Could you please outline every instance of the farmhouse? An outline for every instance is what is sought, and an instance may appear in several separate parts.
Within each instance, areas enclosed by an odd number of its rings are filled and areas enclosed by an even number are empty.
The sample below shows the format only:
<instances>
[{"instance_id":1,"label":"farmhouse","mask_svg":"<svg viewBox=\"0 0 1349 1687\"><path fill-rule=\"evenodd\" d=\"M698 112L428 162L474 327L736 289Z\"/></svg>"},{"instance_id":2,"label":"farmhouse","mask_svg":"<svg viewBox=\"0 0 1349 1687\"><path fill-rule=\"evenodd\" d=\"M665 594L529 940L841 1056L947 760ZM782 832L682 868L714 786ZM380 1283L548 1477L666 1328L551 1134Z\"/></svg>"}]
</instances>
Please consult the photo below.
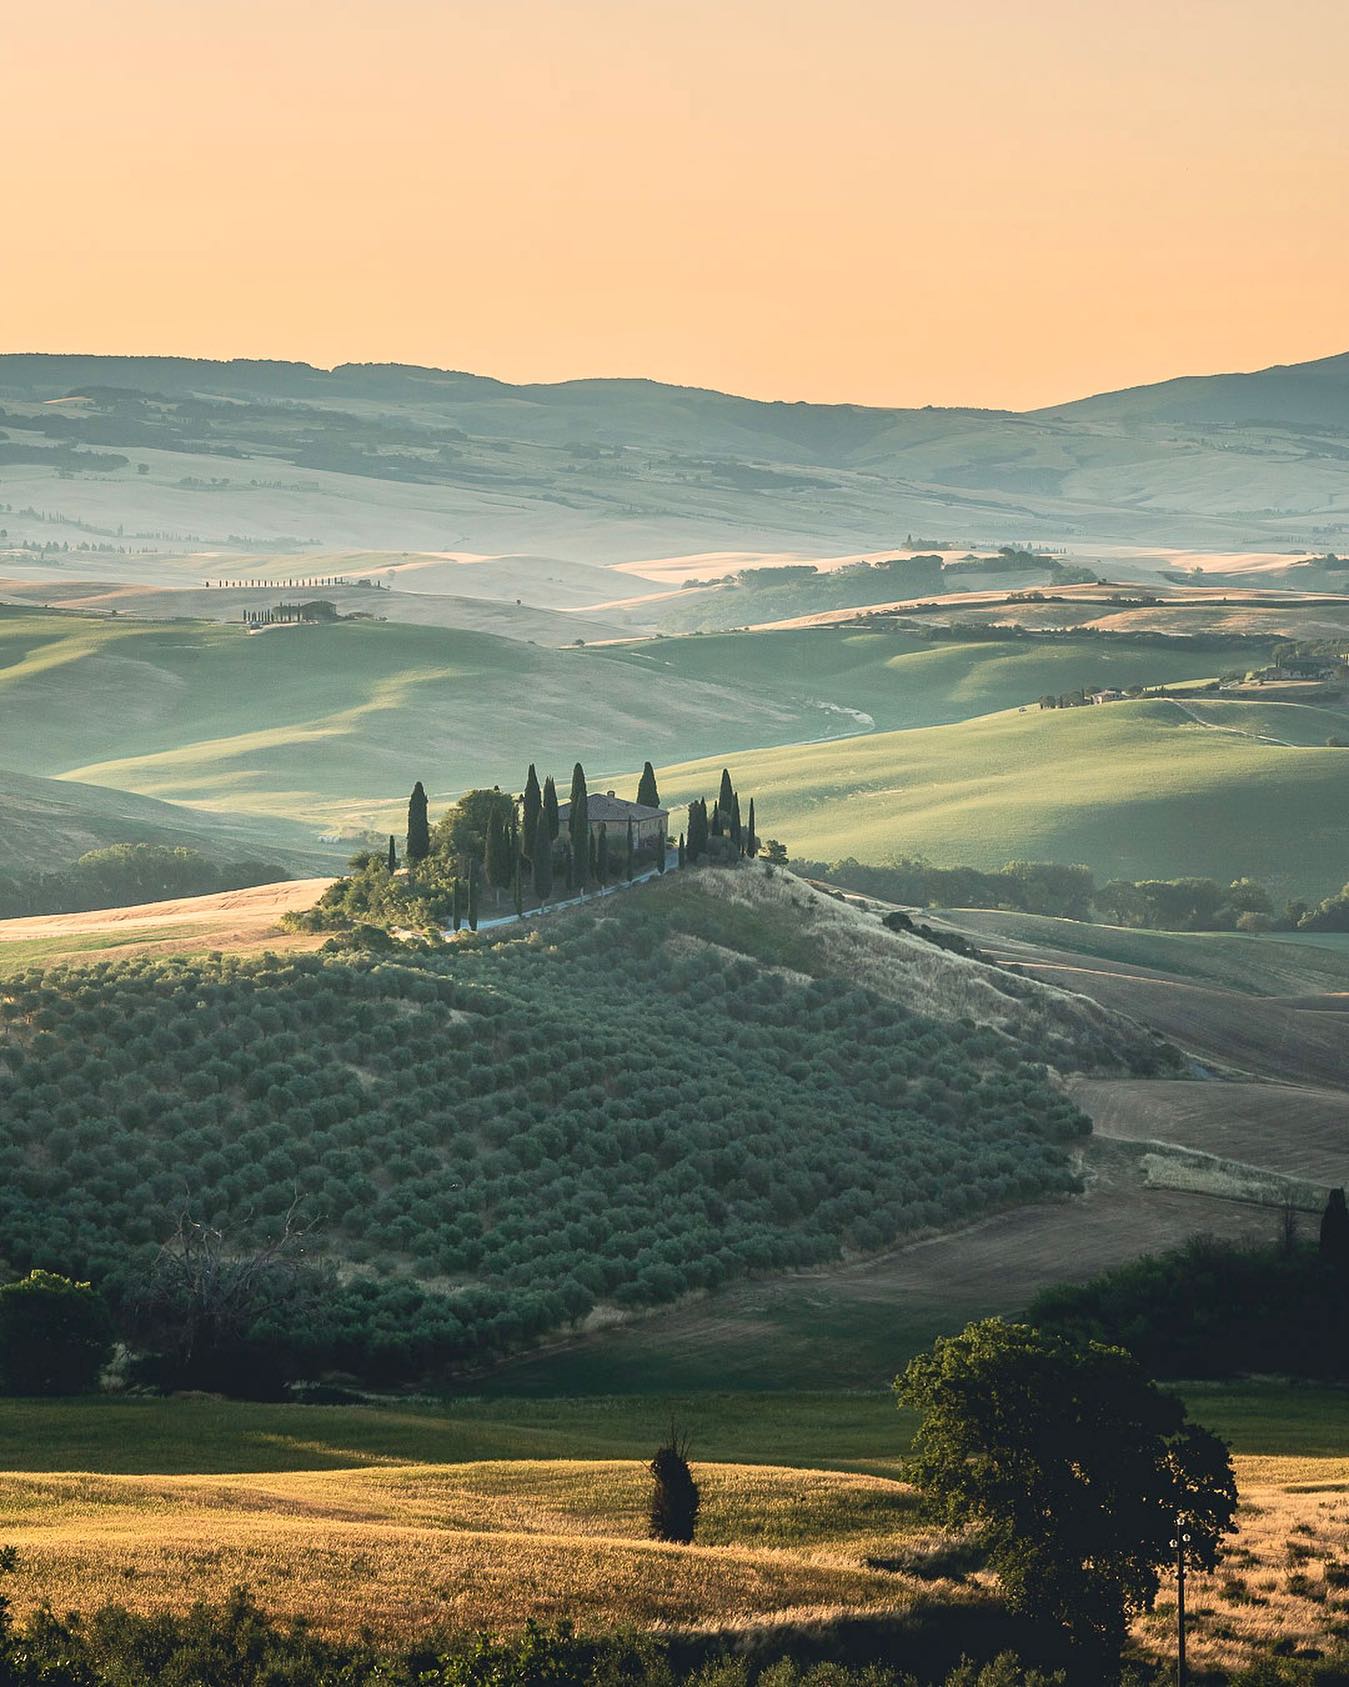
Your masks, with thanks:
<instances>
[{"instance_id":1,"label":"farmhouse","mask_svg":"<svg viewBox=\"0 0 1349 1687\"><path fill-rule=\"evenodd\" d=\"M620 799L612 791L605 793L592 793L588 796L586 810L592 836L597 836L601 826L606 827L610 838L616 840L630 822L633 828L634 847L638 849L653 849L658 845L665 846L668 830L668 810ZM571 806L569 802L559 805L559 822L564 833L568 827Z\"/></svg>"}]
</instances>

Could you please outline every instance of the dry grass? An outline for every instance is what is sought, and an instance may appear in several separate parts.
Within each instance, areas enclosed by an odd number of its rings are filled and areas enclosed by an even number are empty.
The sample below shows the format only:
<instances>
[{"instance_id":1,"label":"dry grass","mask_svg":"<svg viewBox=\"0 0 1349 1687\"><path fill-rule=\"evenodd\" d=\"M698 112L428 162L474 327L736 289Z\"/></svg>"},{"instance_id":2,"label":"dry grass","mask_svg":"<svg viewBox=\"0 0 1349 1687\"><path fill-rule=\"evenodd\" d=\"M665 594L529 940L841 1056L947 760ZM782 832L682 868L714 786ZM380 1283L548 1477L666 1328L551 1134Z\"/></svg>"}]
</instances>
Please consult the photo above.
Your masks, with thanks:
<instances>
[{"instance_id":1,"label":"dry grass","mask_svg":"<svg viewBox=\"0 0 1349 1687\"><path fill-rule=\"evenodd\" d=\"M1248 1457L1236 1460L1241 1501L1239 1528L1215 1574L1194 1576L1187 1585L1187 1608L1192 1619L1192 1653L1196 1667L1246 1668L1277 1646L1286 1651L1322 1650L1349 1633L1349 1459ZM1166 1587L1155 1612L1137 1625L1136 1636L1145 1649L1162 1657L1171 1654L1175 1617L1174 1583Z\"/></svg>"},{"instance_id":2,"label":"dry grass","mask_svg":"<svg viewBox=\"0 0 1349 1687\"><path fill-rule=\"evenodd\" d=\"M21 1553L12 1591L19 1612L48 1599L57 1609L89 1609L111 1599L143 1611L175 1607L247 1584L263 1604L281 1615L308 1615L325 1634L402 1638L441 1624L502 1629L567 1614L583 1624L720 1625L906 1611L919 1599L963 1597L955 1583L923 1582L867 1567L867 1556L891 1549L901 1531L913 1535L913 1496L902 1484L876 1477L734 1465L703 1465L704 1515L696 1548L668 1547L645 1539L647 1479L639 1463L550 1461L327 1471L239 1477L115 1477L80 1475L6 1475L0 1479L0 1531Z\"/></svg>"},{"instance_id":3,"label":"dry grass","mask_svg":"<svg viewBox=\"0 0 1349 1687\"><path fill-rule=\"evenodd\" d=\"M48 1600L60 1611L115 1601L144 1612L177 1607L247 1584L264 1606L280 1616L307 1615L325 1635L401 1641L443 1626L502 1630L566 1615L584 1625L743 1627L787 1621L825 1623L861 1613L888 1618L930 1604L980 1598L986 1581L923 1580L874 1568L871 1559L918 1558L936 1539L917 1522L913 1491L889 1478L764 1466L702 1465L704 1506L697 1547L669 1547L645 1539L647 1477L637 1461L496 1461L457 1466L419 1465L214 1477L118 1477L70 1474L0 1475L0 1537L20 1548L20 1568L11 1585L20 1614ZM1245 1456L1237 1459L1241 1525L1216 1573L1191 1580L1192 1649L1201 1667L1239 1668L1280 1643L1288 1650L1323 1647L1349 1624L1349 1458ZM1155 1612L1137 1623L1135 1637L1142 1650L1162 1658L1172 1646L1175 1592L1168 1582Z\"/></svg>"}]
</instances>

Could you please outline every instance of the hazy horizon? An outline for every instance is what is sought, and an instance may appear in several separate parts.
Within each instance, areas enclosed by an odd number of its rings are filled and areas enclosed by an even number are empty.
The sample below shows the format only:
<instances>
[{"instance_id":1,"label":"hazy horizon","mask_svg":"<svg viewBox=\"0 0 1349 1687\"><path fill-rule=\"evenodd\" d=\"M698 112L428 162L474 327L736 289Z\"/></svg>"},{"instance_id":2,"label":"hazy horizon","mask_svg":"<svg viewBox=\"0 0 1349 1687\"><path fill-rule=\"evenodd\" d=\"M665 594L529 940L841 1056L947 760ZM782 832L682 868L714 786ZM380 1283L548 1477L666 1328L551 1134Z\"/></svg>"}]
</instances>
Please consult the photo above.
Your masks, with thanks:
<instances>
[{"instance_id":1,"label":"hazy horizon","mask_svg":"<svg viewBox=\"0 0 1349 1687\"><path fill-rule=\"evenodd\" d=\"M1231 0L1181 9L1150 0L1106 16L1067 0L1032 0L1015 10L978 0L950 15L878 0L629 7L607 0L507 0L487 12L414 0L329 7L316 0L235 0L227 29L210 10L153 0L69 0L10 20L14 60L54 72L16 79L0 127L24 166L12 185L9 222L20 256L8 277L7 339L40 348L172 345L191 356L406 363L490 372L510 382L627 376L780 400L1027 409L1188 373L1305 361L1344 350L1341 276L1349 259L1349 222L1341 216L1346 134L1337 78L1349 44L1349 12L1332 0Z\"/></svg>"}]
</instances>

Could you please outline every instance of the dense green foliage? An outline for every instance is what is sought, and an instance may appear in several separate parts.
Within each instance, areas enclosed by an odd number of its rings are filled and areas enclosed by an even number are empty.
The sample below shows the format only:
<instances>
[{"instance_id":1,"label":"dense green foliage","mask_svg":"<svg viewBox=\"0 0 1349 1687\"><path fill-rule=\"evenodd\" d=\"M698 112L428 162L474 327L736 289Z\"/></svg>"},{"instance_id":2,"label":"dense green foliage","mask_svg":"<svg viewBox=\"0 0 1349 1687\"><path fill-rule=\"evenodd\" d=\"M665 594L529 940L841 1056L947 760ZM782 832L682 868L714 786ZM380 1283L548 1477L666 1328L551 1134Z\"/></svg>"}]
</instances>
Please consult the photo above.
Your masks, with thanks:
<instances>
[{"instance_id":1,"label":"dense green foliage","mask_svg":"<svg viewBox=\"0 0 1349 1687\"><path fill-rule=\"evenodd\" d=\"M872 865L850 858L833 862L793 861L796 872L877 898L916 906L992 909L1083 921L1095 920L1128 928L1173 931L1349 930L1349 887L1313 908L1294 901L1278 913L1268 888L1246 876L1226 883L1207 878L1116 880L1098 886L1089 868L1046 862L1013 861L998 871L985 871L972 867L939 868L920 858L902 858L885 865Z\"/></svg>"},{"instance_id":2,"label":"dense green foliage","mask_svg":"<svg viewBox=\"0 0 1349 1687\"><path fill-rule=\"evenodd\" d=\"M606 906L604 919L568 913L544 930L498 943L462 939L451 951L397 959L314 956L145 959L17 978L5 987L0 1160L0 1251L17 1270L36 1265L90 1275L124 1298L183 1208L231 1233L272 1234L297 1195L327 1254L379 1268L336 1293L327 1320L305 1317L294 1335L315 1362L401 1375L504 1348L585 1314L597 1300L644 1306L755 1271L813 1264L1075 1183L1065 1145L1088 1125L1036 1064L1046 1052L966 1022L940 1026L833 976L805 982L689 938L731 939L721 903L686 878L670 877ZM446 1279L461 1287L432 1296L416 1286L415 1277Z\"/></svg>"},{"instance_id":3,"label":"dense green foliage","mask_svg":"<svg viewBox=\"0 0 1349 1687\"><path fill-rule=\"evenodd\" d=\"M194 849L140 843L115 845L85 853L66 870L0 874L0 919L81 911L217 893L284 880L290 876L285 869L273 863L249 860L216 864Z\"/></svg>"},{"instance_id":4,"label":"dense green foliage","mask_svg":"<svg viewBox=\"0 0 1349 1687\"><path fill-rule=\"evenodd\" d=\"M77 1283L48 1271L36 1270L21 1280L0 1285L0 1388L15 1395L72 1395L92 1390L111 1349L111 1323L104 1303L89 1283Z\"/></svg>"},{"instance_id":5,"label":"dense green foliage","mask_svg":"<svg viewBox=\"0 0 1349 1687\"><path fill-rule=\"evenodd\" d=\"M977 1529L1013 1610L1059 1625L1102 1683L1117 1677L1130 1614L1151 1608L1159 1587L1159 1570L1174 1558L1170 1540L1183 1527L1191 1564L1211 1569L1236 1512L1236 1488L1228 1448L1212 1434L1188 1423L1184 1403L1156 1387L1127 1352L993 1319L972 1325L913 1360L895 1386L901 1403L923 1414L913 1446L911 1475L935 1517L949 1527Z\"/></svg>"},{"instance_id":6,"label":"dense green foliage","mask_svg":"<svg viewBox=\"0 0 1349 1687\"><path fill-rule=\"evenodd\" d=\"M1183 1248L1138 1259L1080 1285L1065 1285L1042 1292L1027 1314L1037 1323L1082 1337L1126 1346L1155 1375L1211 1379L1242 1374L1290 1375L1318 1379L1349 1379L1349 1273L1343 1261L1312 1247L1254 1249L1198 1238Z\"/></svg>"}]
</instances>

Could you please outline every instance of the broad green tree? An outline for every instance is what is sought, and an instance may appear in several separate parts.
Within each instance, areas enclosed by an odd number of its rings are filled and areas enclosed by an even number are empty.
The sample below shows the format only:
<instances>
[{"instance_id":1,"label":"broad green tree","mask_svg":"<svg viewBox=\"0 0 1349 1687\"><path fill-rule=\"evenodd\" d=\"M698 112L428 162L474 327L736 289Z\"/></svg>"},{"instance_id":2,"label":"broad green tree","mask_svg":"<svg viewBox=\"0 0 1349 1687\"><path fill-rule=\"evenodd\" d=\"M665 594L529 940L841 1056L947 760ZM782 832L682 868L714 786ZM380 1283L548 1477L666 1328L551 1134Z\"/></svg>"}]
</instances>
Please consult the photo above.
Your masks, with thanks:
<instances>
[{"instance_id":1,"label":"broad green tree","mask_svg":"<svg viewBox=\"0 0 1349 1687\"><path fill-rule=\"evenodd\" d=\"M913 1360L895 1386L900 1404L921 1413L909 1470L932 1515L946 1527L978 1530L1012 1609L1064 1629L1082 1666L1102 1681L1116 1679L1129 1619L1153 1604L1178 1531L1189 1536L1188 1563L1211 1570L1236 1512L1236 1488L1227 1446L1188 1420L1184 1403L1151 1382L1128 1352L993 1319L972 1324Z\"/></svg>"},{"instance_id":2,"label":"broad green tree","mask_svg":"<svg viewBox=\"0 0 1349 1687\"><path fill-rule=\"evenodd\" d=\"M7 1393L19 1395L73 1395L91 1391L111 1350L112 1332L109 1315L101 1298L88 1282L80 1283L44 1270L34 1270L25 1278L0 1286L0 1384Z\"/></svg>"}]
</instances>

